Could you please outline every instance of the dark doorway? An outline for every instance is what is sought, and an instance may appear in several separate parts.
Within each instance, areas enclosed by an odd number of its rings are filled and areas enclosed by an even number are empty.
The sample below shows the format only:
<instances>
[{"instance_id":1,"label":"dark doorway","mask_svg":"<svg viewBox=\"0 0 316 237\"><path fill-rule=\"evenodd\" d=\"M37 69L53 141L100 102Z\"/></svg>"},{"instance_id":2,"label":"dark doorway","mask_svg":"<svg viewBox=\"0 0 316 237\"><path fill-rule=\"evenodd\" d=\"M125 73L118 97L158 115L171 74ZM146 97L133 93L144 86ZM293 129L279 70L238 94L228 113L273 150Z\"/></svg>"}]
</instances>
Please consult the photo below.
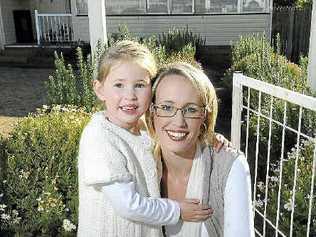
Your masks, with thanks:
<instances>
[{"instance_id":1,"label":"dark doorway","mask_svg":"<svg viewBox=\"0 0 316 237\"><path fill-rule=\"evenodd\" d=\"M33 33L32 29L32 25L31 14L30 10L14 10L13 12L15 27L16 35L16 39L17 43L33 43L34 41Z\"/></svg>"}]
</instances>

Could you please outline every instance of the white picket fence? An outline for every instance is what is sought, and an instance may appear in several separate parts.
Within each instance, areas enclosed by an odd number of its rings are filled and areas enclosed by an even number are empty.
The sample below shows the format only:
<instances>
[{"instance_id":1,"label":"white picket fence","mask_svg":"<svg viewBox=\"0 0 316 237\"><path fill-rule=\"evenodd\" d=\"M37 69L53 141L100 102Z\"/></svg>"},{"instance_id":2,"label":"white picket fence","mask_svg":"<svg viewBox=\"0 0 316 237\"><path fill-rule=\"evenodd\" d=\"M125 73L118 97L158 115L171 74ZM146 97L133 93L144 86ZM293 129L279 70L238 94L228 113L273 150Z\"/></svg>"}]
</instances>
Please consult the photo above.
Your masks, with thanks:
<instances>
[{"instance_id":1,"label":"white picket fence","mask_svg":"<svg viewBox=\"0 0 316 237\"><path fill-rule=\"evenodd\" d=\"M256 236L301 236L312 237L316 236L316 205L314 199L316 199L315 175L316 169L316 126L306 129L305 124L313 115L316 121L316 98L297 93L268 83L250 78L240 73L235 73L233 79L233 106L231 127L232 127L231 137L233 144L244 151L250 165L253 187L253 203L255 218L255 228ZM278 114L283 116L276 116L276 105L280 109L280 104L283 108L278 110ZM289 149L289 138L294 144L293 148ZM293 121L297 121L297 125L293 126Z\"/></svg>"},{"instance_id":2,"label":"white picket fence","mask_svg":"<svg viewBox=\"0 0 316 237\"><path fill-rule=\"evenodd\" d=\"M35 10L35 21L36 25L37 43L39 45L47 43L49 44L60 43L72 42L74 38L73 31L72 18L72 14L42 14L38 13L38 10Z\"/></svg>"}]
</instances>

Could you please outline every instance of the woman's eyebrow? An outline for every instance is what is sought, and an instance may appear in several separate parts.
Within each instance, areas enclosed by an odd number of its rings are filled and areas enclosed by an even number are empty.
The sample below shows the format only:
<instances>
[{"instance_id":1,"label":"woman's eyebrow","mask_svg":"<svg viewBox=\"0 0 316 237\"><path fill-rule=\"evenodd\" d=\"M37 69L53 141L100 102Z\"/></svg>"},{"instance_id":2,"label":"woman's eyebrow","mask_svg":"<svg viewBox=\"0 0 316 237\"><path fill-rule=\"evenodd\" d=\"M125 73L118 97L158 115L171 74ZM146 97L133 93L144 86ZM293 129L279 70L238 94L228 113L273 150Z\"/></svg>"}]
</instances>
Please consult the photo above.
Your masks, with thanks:
<instances>
[{"instance_id":1,"label":"woman's eyebrow","mask_svg":"<svg viewBox=\"0 0 316 237\"><path fill-rule=\"evenodd\" d=\"M170 100L165 100L163 101L158 102L161 103L165 103L174 104L174 102Z\"/></svg>"}]
</instances>

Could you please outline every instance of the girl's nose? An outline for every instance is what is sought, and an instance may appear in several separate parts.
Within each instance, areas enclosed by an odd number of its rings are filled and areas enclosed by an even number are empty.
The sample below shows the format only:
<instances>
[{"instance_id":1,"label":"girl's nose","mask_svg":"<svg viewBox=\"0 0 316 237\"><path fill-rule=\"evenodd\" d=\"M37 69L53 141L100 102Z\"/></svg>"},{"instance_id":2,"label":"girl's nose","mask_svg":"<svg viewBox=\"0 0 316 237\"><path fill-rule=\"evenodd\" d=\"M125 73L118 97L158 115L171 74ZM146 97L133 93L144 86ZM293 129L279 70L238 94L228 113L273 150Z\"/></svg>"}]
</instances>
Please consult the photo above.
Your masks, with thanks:
<instances>
[{"instance_id":1,"label":"girl's nose","mask_svg":"<svg viewBox=\"0 0 316 237\"><path fill-rule=\"evenodd\" d=\"M126 88L125 95L126 98L130 100L136 100L137 98L135 91L135 89L133 88Z\"/></svg>"}]
</instances>

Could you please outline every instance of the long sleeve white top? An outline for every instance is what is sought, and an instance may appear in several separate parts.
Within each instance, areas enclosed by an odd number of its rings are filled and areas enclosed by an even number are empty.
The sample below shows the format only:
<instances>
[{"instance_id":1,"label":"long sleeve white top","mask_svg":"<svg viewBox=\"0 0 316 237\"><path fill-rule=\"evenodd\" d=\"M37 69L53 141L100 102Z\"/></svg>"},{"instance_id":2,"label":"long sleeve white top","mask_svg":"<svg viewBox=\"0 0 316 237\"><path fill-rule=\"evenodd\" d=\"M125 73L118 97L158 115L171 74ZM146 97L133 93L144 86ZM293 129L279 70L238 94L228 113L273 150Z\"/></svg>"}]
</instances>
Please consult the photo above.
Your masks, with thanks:
<instances>
[{"instance_id":1,"label":"long sleeve white top","mask_svg":"<svg viewBox=\"0 0 316 237\"><path fill-rule=\"evenodd\" d=\"M232 237L239 236L248 237L253 236L253 222L251 202L251 186L249 168L246 160L242 157L235 160L229 174L226 185L224 195L224 237ZM140 196L135 190L133 182L125 183L121 182L117 182L103 187L103 192L109 199L117 213L123 217L136 221L142 222L146 224L159 225L174 225L177 217L172 215L172 210L171 205L164 205L163 202L158 203L153 199ZM205 227L202 224L201 233L201 237L207 237L208 235ZM170 209L170 216L164 216L160 213L165 212L168 208ZM169 199L165 199L166 203Z\"/></svg>"}]
</instances>

